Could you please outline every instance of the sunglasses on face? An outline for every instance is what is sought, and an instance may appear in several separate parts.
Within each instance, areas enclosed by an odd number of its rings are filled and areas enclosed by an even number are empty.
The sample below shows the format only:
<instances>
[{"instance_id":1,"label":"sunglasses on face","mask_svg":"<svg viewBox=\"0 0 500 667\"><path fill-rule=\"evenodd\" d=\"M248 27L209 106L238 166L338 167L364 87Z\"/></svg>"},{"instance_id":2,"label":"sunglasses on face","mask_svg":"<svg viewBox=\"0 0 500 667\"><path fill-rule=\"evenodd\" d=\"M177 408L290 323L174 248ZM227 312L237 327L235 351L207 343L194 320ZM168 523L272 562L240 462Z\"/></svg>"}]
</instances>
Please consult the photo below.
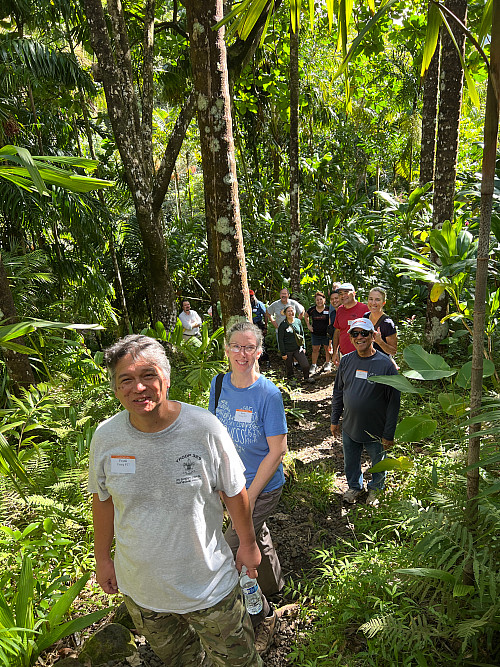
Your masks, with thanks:
<instances>
[{"instance_id":1,"label":"sunglasses on face","mask_svg":"<svg viewBox=\"0 0 500 667\"><path fill-rule=\"evenodd\" d=\"M364 338L366 338L371 335L371 331L363 330L355 330L350 332L350 336L354 338L356 338L360 335Z\"/></svg>"}]
</instances>

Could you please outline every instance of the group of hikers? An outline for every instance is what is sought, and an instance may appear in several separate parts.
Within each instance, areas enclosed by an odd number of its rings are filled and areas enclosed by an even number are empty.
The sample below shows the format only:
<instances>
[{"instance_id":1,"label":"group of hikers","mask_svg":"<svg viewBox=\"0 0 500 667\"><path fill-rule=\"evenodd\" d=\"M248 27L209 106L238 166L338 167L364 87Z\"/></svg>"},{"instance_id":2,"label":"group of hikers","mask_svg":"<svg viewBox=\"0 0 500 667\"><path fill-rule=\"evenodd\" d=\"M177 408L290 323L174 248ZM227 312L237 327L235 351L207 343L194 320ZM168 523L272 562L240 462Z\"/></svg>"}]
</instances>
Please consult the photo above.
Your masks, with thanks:
<instances>
[{"instance_id":1,"label":"group of hikers","mask_svg":"<svg viewBox=\"0 0 500 667\"><path fill-rule=\"evenodd\" d=\"M307 311L283 289L278 300L266 307L251 293L254 322L239 321L226 332L225 349L231 370L212 379L208 410L169 399L170 365L161 342L143 335L127 335L104 352L113 392L125 409L101 424L96 431L91 444L88 491L92 492L97 580L106 593L122 593L135 626L166 665L259 666L270 647L279 622L275 606L284 585L280 563L266 521L276 511L285 481L283 459L287 451L287 424L281 391L260 371L267 325L272 322L288 376L296 359L306 379L316 370L320 348L325 347L325 371L337 366L333 391L330 430L335 439L341 432L347 488L342 498L347 504L359 501L363 494L362 453L364 448L374 464L382 460L393 441L399 409L399 391L368 379L375 375L396 375L397 334L393 321L384 314L385 294L381 288L371 289L367 305L357 302L352 283L333 285L328 308L324 294L317 291L314 306ZM258 578L262 610L249 615L242 598L237 575L245 565L249 578ZM185 300L180 317L186 336L197 335L202 320ZM366 503L377 506L385 481L385 472L377 472L368 481ZM311 333L313 353L311 367L306 356L302 317ZM223 503L231 519L223 532Z\"/></svg>"}]
</instances>

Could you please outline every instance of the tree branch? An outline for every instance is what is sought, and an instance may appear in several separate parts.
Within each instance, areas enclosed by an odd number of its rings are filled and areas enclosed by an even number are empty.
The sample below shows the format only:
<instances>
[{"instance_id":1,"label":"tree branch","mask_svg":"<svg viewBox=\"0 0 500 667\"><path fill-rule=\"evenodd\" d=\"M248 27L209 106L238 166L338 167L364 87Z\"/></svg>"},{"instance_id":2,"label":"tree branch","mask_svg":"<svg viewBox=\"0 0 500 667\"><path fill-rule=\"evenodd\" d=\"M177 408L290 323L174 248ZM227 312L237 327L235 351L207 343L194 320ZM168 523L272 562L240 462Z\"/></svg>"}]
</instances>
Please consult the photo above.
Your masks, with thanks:
<instances>
[{"instance_id":1,"label":"tree branch","mask_svg":"<svg viewBox=\"0 0 500 667\"><path fill-rule=\"evenodd\" d=\"M159 211L166 195L174 168L188 128L194 114L195 108L195 92L191 91L186 100L180 112L171 134L163 156L162 161L158 169L154 180L155 182L153 190L153 210L155 213Z\"/></svg>"}]
</instances>

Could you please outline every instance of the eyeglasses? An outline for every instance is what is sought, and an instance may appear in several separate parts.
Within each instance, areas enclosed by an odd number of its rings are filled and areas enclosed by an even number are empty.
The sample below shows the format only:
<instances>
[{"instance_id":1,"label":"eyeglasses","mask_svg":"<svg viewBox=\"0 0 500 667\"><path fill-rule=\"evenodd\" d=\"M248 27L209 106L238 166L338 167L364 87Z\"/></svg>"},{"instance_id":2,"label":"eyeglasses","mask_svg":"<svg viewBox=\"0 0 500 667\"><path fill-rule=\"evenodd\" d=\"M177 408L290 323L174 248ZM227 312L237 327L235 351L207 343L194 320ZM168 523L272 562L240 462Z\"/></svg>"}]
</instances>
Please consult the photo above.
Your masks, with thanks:
<instances>
[{"instance_id":1,"label":"eyeglasses","mask_svg":"<svg viewBox=\"0 0 500 667\"><path fill-rule=\"evenodd\" d=\"M238 353L243 350L244 354L252 354L256 352L257 348L255 345L249 345L245 346L237 344L230 344L229 347L230 351L234 353Z\"/></svg>"},{"instance_id":2,"label":"eyeglasses","mask_svg":"<svg viewBox=\"0 0 500 667\"><path fill-rule=\"evenodd\" d=\"M350 332L350 336L354 338L356 338L360 335L364 338L366 338L371 335L372 331L362 330L354 330Z\"/></svg>"}]
</instances>

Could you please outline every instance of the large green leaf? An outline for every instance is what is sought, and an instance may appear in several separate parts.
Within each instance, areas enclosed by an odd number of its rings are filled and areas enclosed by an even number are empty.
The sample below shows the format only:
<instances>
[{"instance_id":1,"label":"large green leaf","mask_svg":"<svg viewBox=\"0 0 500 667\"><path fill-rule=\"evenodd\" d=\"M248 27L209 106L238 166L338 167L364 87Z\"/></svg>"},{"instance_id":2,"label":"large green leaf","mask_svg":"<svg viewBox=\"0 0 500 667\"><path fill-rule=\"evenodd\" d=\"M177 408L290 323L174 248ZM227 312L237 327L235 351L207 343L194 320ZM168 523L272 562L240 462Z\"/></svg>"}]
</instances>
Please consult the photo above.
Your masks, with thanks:
<instances>
[{"instance_id":1,"label":"large green leaf","mask_svg":"<svg viewBox=\"0 0 500 667\"><path fill-rule=\"evenodd\" d=\"M466 388L470 385L471 379L472 365L472 361L468 361L461 367L459 371L455 380L455 383L462 388ZM483 370L482 374L483 378L492 376L495 371L495 366L493 362L488 359L483 359Z\"/></svg>"},{"instance_id":2,"label":"large green leaf","mask_svg":"<svg viewBox=\"0 0 500 667\"><path fill-rule=\"evenodd\" d=\"M438 395L438 400L444 412L450 415L457 416L462 416L466 412L468 403L464 398L456 394L443 392Z\"/></svg>"},{"instance_id":3,"label":"large green leaf","mask_svg":"<svg viewBox=\"0 0 500 667\"><path fill-rule=\"evenodd\" d=\"M400 375L383 375L381 376L370 376L370 381L390 386L404 393L423 394L425 390L418 388L408 381L404 376Z\"/></svg>"},{"instance_id":4,"label":"large green leaf","mask_svg":"<svg viewBox=\"0 0 500 667\"><path fill-rule=\"evenodd\" d=\"M23 188L32 191L36 190L41 194L49 194L46 184L55 185L71 191L81 193L115 186L113 182L77 174L67 169L62 169L51 163L57 162L68 166L87 169L95 169L97 162L82 158L67 156L40 156L34 157L24 148L7 144L0 149L0 157L4 160L14 164L0 164L0 178L10 181Z\"/></svg>"},{"instance_id":5,"label":"large green leaf","mask_svg":"<svg viewBox=\"0 0 500 667\"><path fill-rule=\"evenodd\" d=\"M412 370L404 373L405 376L413 379L426 380L433 380L454 375L457 371L449 366L442 356L428 353L423 347L417 344L413 344L405 348L403 355L405 360Z\"/></svg>"},{"instance_id":6,"label":"large green leaf","mask_svg":"<svg viewBox=\"0 0 500 667\"><path fill-rule=\"evenodd\" d=\"M80 632L87 627L100 620L112 611L113 607L95 611L85 615L66 622L54 628L35 642L38 656L39 655L57 641L76 632Z\"/></svg>"},{"instance_id":7,"label":"large green leaf","mask_svg":"<svg viewBox=\"0 0 500 667\"><path fill-rule=\"evenodd\" d=\"M406 417L398 423L395 434L395 439L402 442L419 442L428 437L437 429L437 421L424 416L412 416L410 417Z\"/></svg>"},{"instance_id":8,"label":"large green leaf","mask_svg":"<svg viewBox=\"0 0 500 667\"><path fill-rule=\"evenodd\" d=\"M422 380L427 381L440 379L453 376L457 371L456 369L451 369L447 371L445 370L429 370L415 371L417 370L404 371L404 376L416 380Z\"/></svg>"},{"instance_id":9,"label":"large green leaf","mask_svg":"<svg viewBox=\"0 0 500 667\"><path fill-rule=\"evenodd\" d=\"M424 76L429 66L436 49L439 33L439 29L442 22L440 12L434 3L430 2L428 6L427 23L426 36L424 46L423 56L420 77Z\"/></svg>"},{"instance_id":10,"label":"large green leaf","mask_svg":"<svg viewBox=\"0 0 500 667\"><path fill-rule=\"evenodd\" d=\"M429 568L409 568L407 569L397 569L396 572L401 574L405 574L415 576L426 578L434 578L451 584L455 584L455 577L447 571Z\"/></svg>"},{"instance_id":11,"label":"large green leaf","mask_svg":"<svg viewBox=\"0 0 500 667\"><path fill-rule=\"evenodd\" d=\"M409 471L414 467L414 463L407 456L401 456L397 458L387 457L370 468L368 472L379 472L396 470L405 471Z\"/></svg>"}]
</instances>

